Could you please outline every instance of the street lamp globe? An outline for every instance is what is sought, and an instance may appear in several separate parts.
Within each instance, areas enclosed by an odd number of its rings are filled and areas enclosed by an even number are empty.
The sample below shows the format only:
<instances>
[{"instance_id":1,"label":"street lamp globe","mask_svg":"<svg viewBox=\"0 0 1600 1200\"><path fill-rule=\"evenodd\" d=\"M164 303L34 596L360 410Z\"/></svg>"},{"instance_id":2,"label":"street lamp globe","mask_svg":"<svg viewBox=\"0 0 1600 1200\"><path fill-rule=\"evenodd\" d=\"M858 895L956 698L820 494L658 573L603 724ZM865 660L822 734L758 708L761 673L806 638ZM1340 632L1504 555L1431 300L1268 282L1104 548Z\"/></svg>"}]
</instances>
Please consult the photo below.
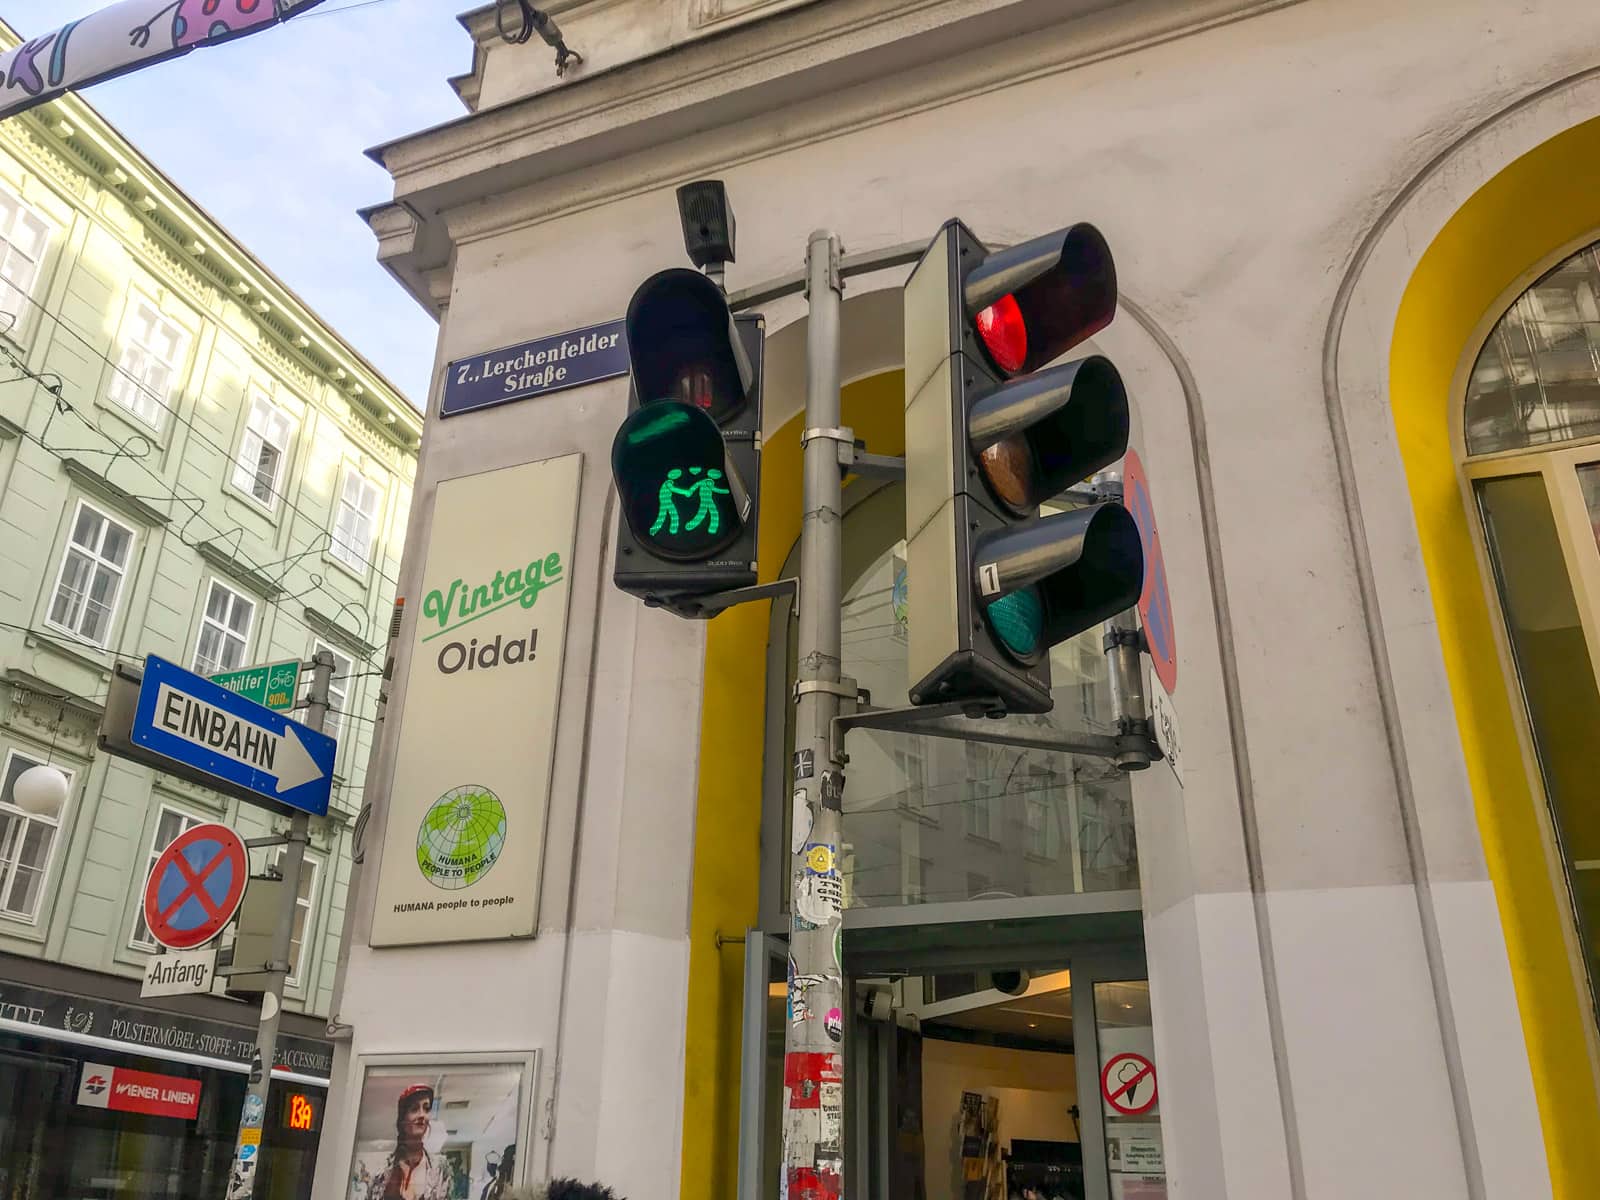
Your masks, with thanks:
<instances>
[{"instance_id":1,"label":"street lamp globe","mask_svg":"<svg viewBox=\"0 0 1600 1200\"><path fill-rule=\"evenodd\" d=\"M69 784L66 776L60 769L50 765L37 765L24 771L15 779L12 789L12 801L19 808L32 815L52 817L59 815L68 796Z\"/></svg>"}]
</instances>

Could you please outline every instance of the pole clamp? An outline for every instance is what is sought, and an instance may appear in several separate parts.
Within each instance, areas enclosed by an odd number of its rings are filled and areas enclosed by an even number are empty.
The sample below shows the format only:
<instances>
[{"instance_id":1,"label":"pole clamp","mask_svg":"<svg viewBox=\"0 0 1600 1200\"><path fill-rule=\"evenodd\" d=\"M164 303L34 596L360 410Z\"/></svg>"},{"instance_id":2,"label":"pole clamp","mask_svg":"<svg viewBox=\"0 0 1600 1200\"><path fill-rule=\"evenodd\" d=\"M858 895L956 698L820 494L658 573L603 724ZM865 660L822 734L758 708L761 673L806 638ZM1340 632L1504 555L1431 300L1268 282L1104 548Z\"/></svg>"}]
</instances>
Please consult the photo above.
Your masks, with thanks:
<instances>
[{"instance_id":1,"label":"pole clamp","mask_svg":"<svg viewBox=\"0 0 1600 1200\"><path fill-rule=\"evenodd\" d=\"M825 439L839 443L841 456L846 452L844 448L848 447L853 453L854 445L854 433L851 427L811 427L804 430L801 435L802 450L813 440Z\"/></svg>"},{"instance_id":2,"label":"pole clamp","mask_svg":"<svg viewBox=\"0 0 1600 1200\"><path fill-rule=\"evenodd\" d=\"M1148 648L1142 630L1137 628L1111 627L1105 631L1103 642L1103 650L1108 653L1119 646L1131 646L1138 650L1142 651Z\"/></svg>"},{"instance_id":3,"label":"pole clamp","mask_svg":"<svg viewBox=\"0 0 1600 1200\"><path fill-rule=\"evenodd\" d=\"M794 691L796 701L806 694L823 693L854 701L858 695L858 687L853 681L837 682L826 680L804 680L796 683Z\"/></svg>"},{"instance_id":4,"label":"pole clamp","mask_svg":"<svg viewBox=\"0 0 1600 1200\"><path fill-rule=\"evenodd\" d=\"M843 285L842 260L844 253L842 241L837 234L832 234L827 238L828 256L828 287L842 295ZM808 258L803 291L808 300L810 296L810 280L809 257L818 239L814 237L808 244Z\"/></svg>"}]
</instances>

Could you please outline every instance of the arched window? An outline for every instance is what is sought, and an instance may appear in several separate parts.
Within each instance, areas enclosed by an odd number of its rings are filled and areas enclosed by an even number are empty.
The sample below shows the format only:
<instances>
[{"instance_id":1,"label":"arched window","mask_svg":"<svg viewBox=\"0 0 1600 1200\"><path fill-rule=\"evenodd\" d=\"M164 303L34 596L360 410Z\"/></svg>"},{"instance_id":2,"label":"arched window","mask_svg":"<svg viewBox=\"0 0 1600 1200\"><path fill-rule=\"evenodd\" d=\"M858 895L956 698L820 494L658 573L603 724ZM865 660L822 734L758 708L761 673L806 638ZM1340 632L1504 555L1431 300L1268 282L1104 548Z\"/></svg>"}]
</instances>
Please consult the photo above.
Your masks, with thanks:
<instances>
[{"instance_id":1,"label":"arched window","mask_svg":"<svg viewBox=\"0 0 1600 1200\"><path fill-rule=\"evenodd\" d=\"M1593 998L1600 975L1600 642L1600 247L1598 242L1564 260L1519 296L1498 321L1478 355L1469 379L1464 411L1465 471L1478 512L1526 728L1523 732L1545 797Z\"/></svg>"}]
</instances>

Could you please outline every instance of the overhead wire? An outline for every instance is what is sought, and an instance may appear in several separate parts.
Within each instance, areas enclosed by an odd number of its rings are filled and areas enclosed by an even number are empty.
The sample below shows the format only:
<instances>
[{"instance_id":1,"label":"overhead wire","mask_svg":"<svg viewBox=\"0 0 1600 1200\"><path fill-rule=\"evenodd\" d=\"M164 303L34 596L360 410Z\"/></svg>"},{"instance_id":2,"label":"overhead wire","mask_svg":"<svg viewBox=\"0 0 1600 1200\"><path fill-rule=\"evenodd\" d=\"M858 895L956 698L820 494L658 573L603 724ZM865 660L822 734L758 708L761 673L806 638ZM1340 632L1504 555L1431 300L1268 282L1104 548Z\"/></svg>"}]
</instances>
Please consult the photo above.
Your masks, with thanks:
<instances>
[{"instance_id":1,"label":"overhead wire","mask_svg":"<svg viewBox=\"0 0 1600 1200\"><path fill-rule=\"evenodd\" d=\"M172 420L185 427L192 437L230 463L237 462L236 453L209 437L204 429L165 397L147 387L143 380L126 369L109 351L101 349L87 334L64 316L31 297L23 296L22 300L42 317L73 337L91 354L110 367L163 410ZM323 521L308 514L284 492L275 485L269 488L274 503L281 501L286 510L322 529ZM398 580L386 574L370 554L362 556L367 566L380 579L398 588ZM14 328L18 317L8 316L11 324L0 328L1 333ZM84 422L115 444L111 436L97 426ZM17 361L18 368L33 375L31 369ZM322 533L331 538L323 528Z\"/></svg>"},{"instance_id":2,"label":"overhead wire","mask_svg":"<svg viewBox=\"0 0 1600 1200\"><path fill-rule=\"evenodd\" d=\"M231 556L285 594L263 597L268 603L284 603L319 591L340 605L333 618L335 623L352 611L359 617L360 630L351 632L363 642L373 620L364 605L332 589L318 572L305 568L309 586L297 591L285 586L295 563L323 548L323 538L331 538L318 520L319 533L295 552L291 538L290 554L281 559L259 564L243 552L243 541L248 532L240 524L225 530L203 515L203 496L181 492L144 460L154 445L141 434L120 443L112 435L84 415L66 396L64 383L57 373L36 371L1 341L0 355L21 374L0 384L30 380L53 398L53 406L42 435L19 424L21 436L60 461L67 461L67 451L112 456L105 470L122 458L135 463L162 489L159 495L151 496L129 493L135 500L157 499L181 506L189 515L174 532L179 542L198 553L202 544L226 549L232 541ZM58 414L70 416L107 441L111 449L53 445L44 439ZM195 542L185 534L197 522L213 534ZM143 453L130 453L129 446L136 438L147 443ZM375 652L354 655L369 665L376 664ZM393 580L368 560L378 579L394 584ZM275 579L270 567L288 564ZM286 506L309 521L302 510L286 501ZM179 417L193 429L193 423Z\"/></svg>"}]
</instances>

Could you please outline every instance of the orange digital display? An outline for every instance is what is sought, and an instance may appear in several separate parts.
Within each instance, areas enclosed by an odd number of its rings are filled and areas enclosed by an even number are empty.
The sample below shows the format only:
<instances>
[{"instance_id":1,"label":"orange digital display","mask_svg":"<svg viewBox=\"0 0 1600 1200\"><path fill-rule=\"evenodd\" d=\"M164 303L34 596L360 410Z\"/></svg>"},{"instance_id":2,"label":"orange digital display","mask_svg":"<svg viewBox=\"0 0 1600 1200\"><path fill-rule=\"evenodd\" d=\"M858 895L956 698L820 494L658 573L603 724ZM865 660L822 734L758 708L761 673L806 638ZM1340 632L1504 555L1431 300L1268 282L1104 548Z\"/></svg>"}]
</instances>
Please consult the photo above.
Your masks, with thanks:
<instances>
[{"instance_id":1,"label":"orange digital display","mask_svg":"<svg viewBox=\"0 0 1600 1200\"><path fill-rule=\"evenodd\" d=\"M316 1127L317 1105L311 1097L303 1094L291 1093L286 1098L284 1113L284 1124L287 1129L310 1132Z\"/></svg>"}]
</instances>

